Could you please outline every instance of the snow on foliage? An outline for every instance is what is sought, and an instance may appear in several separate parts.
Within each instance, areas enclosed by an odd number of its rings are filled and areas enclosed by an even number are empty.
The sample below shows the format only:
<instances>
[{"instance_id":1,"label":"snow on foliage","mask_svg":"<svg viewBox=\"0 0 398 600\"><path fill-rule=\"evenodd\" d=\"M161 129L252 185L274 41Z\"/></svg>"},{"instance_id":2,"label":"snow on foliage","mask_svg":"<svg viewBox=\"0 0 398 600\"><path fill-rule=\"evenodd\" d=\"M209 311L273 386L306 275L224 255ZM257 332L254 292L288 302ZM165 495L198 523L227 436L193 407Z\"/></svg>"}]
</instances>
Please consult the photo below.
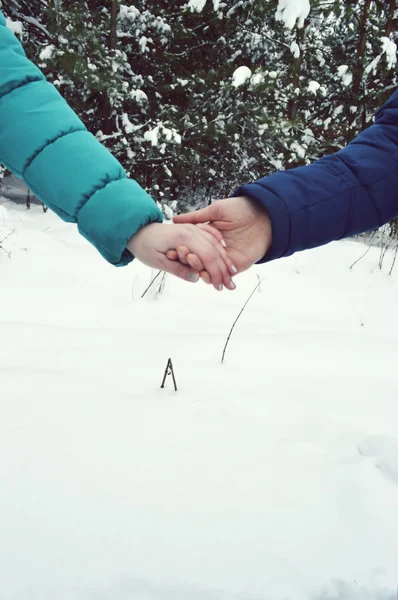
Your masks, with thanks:
<instances>
[{"instance_id":1,"label":"snow on foliage","mask_svg":"<svg viewBox=\"0 0 398 600\"><path fill-rule=\"evenodd\" d=\"M129 119L128 115L125 113L123 113L122 116L122 122L124 129L127 134L135 132L137 130L137 126L134 126Z\"/></svg>"},{"instance_id":2,"label":"snow on foliage","mask_svg":"<svg viewBox=\"0 0 398 600\"><path fill-rule=\"evenodd\" d=\"M397 54L397 48L396 43L387 37L382 37L382 44L383 52L386 56L388 68L391 69L396 65L397 59L396 52Z\"/></svg>"},{"instance_id":3,"label":"snow on foliage","mask_svg":"<svg viewBox=\"0 0 398 600\"><path fill-rule=\"evenodd\" d=\"M265 78L263 73L259 72L253 74L251 78L250 83L252 87L259 85L263 83Z\"/></svg>"},{"instance_id":4,"label":"snow on foliage","mask_svg":"<svg viewBox=\"0 0 398 600\"><path fill-rule=\"evenodd\" d=\"M300 55L300 49L296 41L293 41L290 46L290 50L295 58L298 58Z\"/></svg>"},{"instance_id":5,"label":"snow on foliage","mask_svg":"<svg viewBox=\"0 0 398 600\"><path fill-rule=\"evenodd\" d=\"M188 5L188 7L193 11L200 12L204 9L207 0L189 0Z\"/></svg>"},{"instance_id":6,"label":"snow on foliage","mask_svg":"<svg viewBox=\"0 0 398 600\"><path fill-rule=\"evenodd\" d=\"M119 12L119 19L125 21L129 21L132 23L136 21L139 17L141 13L140 12L135 6L132 6L120 5Z\"/></svg>"},{"instance_id":7,"label":"snow on foliage","mask_svg":"<svg viewBox=\"0 0 398 600\"><path fill-rule=\"evenodd\" d=\"M6 25L14 34L20 36L18 37L22 37L23 33L23 27L21 22L12 20L9 16L6 19Z\"/></svg>"},{"instance_id":8,"label":"snow on foliage","mask_svg":"<svg viewBox=\"0 0 398 600\"><path fill-rule=\"evenodd\" d=\"M207 0L189 0L187 7L190 8L193 13L194 11L199 13L203 11L204 7L206 6ZM220 5L220 0L213 0L213 7L216 12L219 9Z\"/></svg>"},{"instance_id":9,"label":"snow on foliage","mask_svg":"<svg viewBox=\"0 0 398 600\"><path fill-rule=\"evenodd\" d=\"M351 84L353 78L352 73L348 72L348 65L340 65L337 70L337 74L341 79L344 86L347 86Z\"/></svg>"},{"instance_id":10,"label":"snow on foliage","mask_svg":"<svg viewBox=\"0 0 398 600\"><path fill-rule=\"evenodd\" d=\"M276 16L276 19L283 22L288 29L293 29L297 22L298 28L302 28L307 17L310 11L310 5L309 0L279 0Z\"/></svg>"},{"instance_id":11,"label":"snow on foliage","mask_svg":"<svg viewBox=\"0 0 398 600\"><path fill-rule=\"evenodd\" d=\"M252 71L246 66L242 66L237 68L234 72L232 76L233 82L232 80L232 85L237 88L244 84L250 79L252 75Z\"/></svg>"},{"instance_id":12,"label":"snow on foliage","mask_svg":"<svg viewBox=\"0 0 398 600\"><path fill-rule=\"evenodd\" d=\"M148 97L146 93L140 89L135 89L130 92L130 97L134 99L139 103L146 102L148 101Z\"/></svg>"},{"instance_id":13,"label":"snow on foliage","mask_svg":"<svg viewBox=\"0 0 398 600\"><path fill-rule=\"evenodd\" d=\"M53 54L56 49L56 47L52 44L47 46L42 49L39 55L40 60L45 62L46 61L52 58Z\"/></svg>"},{"instance_id":14,"label":"snow on foliage","mask_svg":"<svg viewBox=\"0 0 398 600\"><path fill-rule=\"evenodd\" d=\"M319 83L315 81L310 81L307 88L308 92L315 94L317 93L317 92L320 88L321 87Z\"/></svg>"},{"instance_id":15,"label":"snow on foliage","mask_svg":"<svg viewBox=\"0 0 398 600\"><path fill-rule=\"evenodd\" d=\"M87 9L87 3L51 2L53 9L44 12L44 2L30 3L29 15L24 8L25 0L11 0L23 20L26 49L81 117L90 131L103 133L101 138L130 174L163 204L178 199L180 211L193 200L195 206L207 203L209 197L228 194L240 185L271 173L276 169L303 165L327 153L335 152L360 131L365 121L369 121L397 84L395 69L397 33L393 29L390 38L383 37L388 29L386 4L372 2L365 16L363 3L312 2L311 13L308 0L279 0L278 22L275 27L276 2L257 2L253 0L186 0L178 6L170 0L160 3L155 0L131 2L121 0L116 25L116 50L108 48L111 3L100 2L101 10L94 16ZM359 24L364 15L366 20L364 54L357 57L361 31ZM6 18L14 15L4 7ZM167 170L163 169L167 153ZM355 9L358 19L352 17Z\"/></svg>"},{"instance_id":16,"label":"snow on foliage","mask_svg":"<svg viewBox=\"0 0 398 600\"><path fill-rule=\"evenodd\" d=\"M290 146L290 149L300 158L304 158L306 153L306 149L298 143L297 142L293 142Z\"/></svg>"},{"instance_id":17,"label":"snow on foliage","mask_svg":"<svg viewBox=\"0 0 398 600\"><path fill-rule=\"evenodd\" d=\"M181 144L181 136L174 128L170 128L166 127L163 123L158 123L153 129L149 130L144 133L144 139L150 142L152 146L158 146L160 140L164 140L165 142L170 143Z\"/></svg>"}]
</instances>

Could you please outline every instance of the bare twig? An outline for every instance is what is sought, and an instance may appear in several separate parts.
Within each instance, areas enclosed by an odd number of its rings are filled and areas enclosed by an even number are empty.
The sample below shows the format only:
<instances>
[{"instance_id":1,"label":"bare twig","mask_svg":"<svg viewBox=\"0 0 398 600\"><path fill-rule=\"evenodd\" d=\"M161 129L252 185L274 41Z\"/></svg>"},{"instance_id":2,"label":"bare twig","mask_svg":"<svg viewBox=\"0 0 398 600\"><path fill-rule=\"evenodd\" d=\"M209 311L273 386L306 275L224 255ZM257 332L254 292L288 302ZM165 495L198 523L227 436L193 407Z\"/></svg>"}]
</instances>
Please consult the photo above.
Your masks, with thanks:
<instances>
[{"instance_id":1,"label":"bare twig","mask_svg":"<svg viewBox=\"0 0 398 600\"><path fill-rule=\"evenodd\" d=\"M391 275L394 267L395 265L397 255L398 251L398 245L395 246L395 251L393 260L389 273L389 275Z\"/></svg>"},{"instance_id":2,"label":"bare twig","mask_svg":"<svg viewBox=\"0 0 398 600\"><path fill-rule=\"evenodd\" d=\"M223 351L222 358L221 362L224 362L225 355L228 344L232 334L234 328L241 315L252 297L261 284L262 280L263 279L260 279L243 306L233 324L229 332Z\"/></svg>"},{"instance_id":3,"label":"bare twig","mask_svg":"<svg viewBox=\"0 0 398 600\"><path fill-rule=\"evenodd\" d=\"M0 249L4 251L10 258L11 256L11 252L7 251L2 245L4 241L6 241L14 232L15 234L15 229L14 229L4 238L0 241Z\"/></svg>"},{"instance_id":4,"label":"bare twig","mask_svg":"<svg viewBox=\"0 0 398 600\"><path fill-rule=\"evenodd\" d=\"M160 275L161 275L162 271L158 271L158 272L154 278L152 280L144 292L141 296L141 300L144 297L155 282Z\"/></svg>"},{"instance_id":5,"label":"bare twig","mask_svg":"<svg viewBox=\"0 0 398 600\"><path fill-rule=\"evenodd\" d=\"M371 242L373 239L375 235L374 232L369 242L369 246L365 252L350 266L350 270L352 270L355 265L366 256L366 255L372 247Z\"/></svg>"},{"instance_id":6,"label":"bare twig","mask_svg":"<svg viewBox=\"0 0 398 600\"><path fill-rule=\"evenodd\" d=\"M173 382L175 391L177 391L177 386L175 378L173 366L171 358L169 358L166 367L164 374L163 380L160 388L164 388L166 379L168 375L172 375Z\"/></svg>"}]
</instances>

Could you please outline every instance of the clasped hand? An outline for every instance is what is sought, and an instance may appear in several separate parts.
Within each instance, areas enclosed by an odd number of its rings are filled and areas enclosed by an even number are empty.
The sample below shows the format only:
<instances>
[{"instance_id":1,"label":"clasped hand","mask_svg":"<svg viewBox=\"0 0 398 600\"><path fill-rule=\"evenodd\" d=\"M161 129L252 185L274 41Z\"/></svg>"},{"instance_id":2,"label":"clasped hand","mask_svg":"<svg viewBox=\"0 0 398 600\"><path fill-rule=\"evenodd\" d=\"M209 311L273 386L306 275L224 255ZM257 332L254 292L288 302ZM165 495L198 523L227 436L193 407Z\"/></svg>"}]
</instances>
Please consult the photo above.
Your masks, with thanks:
<instances>
[{"instance_id":1,"label":"clasped hand","mask_svg":"<svg viewBox=\"0 0 398 600\"><path fill-rule=\"evenodd\" d=\"M132 237L127 246L134 256L150 267L165 271L185 280L195 282L201 277L205 282L211 284L220 292L224 287L230 290L236 289L232 277L247 269L265 255L271 244L271 222L265 209L247 197L237 197L218 201L204 209L174 217L174 226L154 223L144 227Z\"/></svg>"}]
</instances>

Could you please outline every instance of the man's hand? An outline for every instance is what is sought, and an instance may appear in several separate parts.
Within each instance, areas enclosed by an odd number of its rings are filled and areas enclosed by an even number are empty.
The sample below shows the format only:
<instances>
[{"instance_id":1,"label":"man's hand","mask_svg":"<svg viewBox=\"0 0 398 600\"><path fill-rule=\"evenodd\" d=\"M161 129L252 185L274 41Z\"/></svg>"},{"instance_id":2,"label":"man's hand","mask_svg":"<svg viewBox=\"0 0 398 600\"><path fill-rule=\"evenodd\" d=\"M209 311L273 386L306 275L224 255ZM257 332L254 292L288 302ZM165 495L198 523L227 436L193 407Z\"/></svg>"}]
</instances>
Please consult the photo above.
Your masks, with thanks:
<instances>
[{"instance_id":1,"label":"man's hand","mask_svg":"<svg viewBox=\"0 0 398 600\"><path fill-rule=\"evenodd\" d=\"M222 244L222 233L205 225L202 229L189 224L170 225L154 223L141 228L129 241L127 247L134 256L148 266L168 272L182 279L193 282L198 281L199 277L198 271L179 260L172 260L167 257L167 252L180 247L188 247L200 263L203 270L207 273L208 283L212 283L217 290L221 291L224 286L231 290L236 289L231 277L236 271Z\"/></svg>"},{"instance_id":2,"label":"man's hand","mask_svg":"<svg viewBox=\"0 0 398 600\"><path fill-rule=\"evenodd\" d=\"M203 209L174 217L174 222L178 224L194 224L201 228L209 228L208 222L219 231L226 243L228 256L237 272L242 272L264 257L270 247L272 239L271 221L266 210L254 201L246 197L238 197L218 201ZM199 271L204 280L209 284L209 279L206 274L207 268L201 262L191 246L188 244L182 247L176 247L176 251L171 251L167 253L168 258L191 265L195 270Z\"/></svg>"}]
</instances>

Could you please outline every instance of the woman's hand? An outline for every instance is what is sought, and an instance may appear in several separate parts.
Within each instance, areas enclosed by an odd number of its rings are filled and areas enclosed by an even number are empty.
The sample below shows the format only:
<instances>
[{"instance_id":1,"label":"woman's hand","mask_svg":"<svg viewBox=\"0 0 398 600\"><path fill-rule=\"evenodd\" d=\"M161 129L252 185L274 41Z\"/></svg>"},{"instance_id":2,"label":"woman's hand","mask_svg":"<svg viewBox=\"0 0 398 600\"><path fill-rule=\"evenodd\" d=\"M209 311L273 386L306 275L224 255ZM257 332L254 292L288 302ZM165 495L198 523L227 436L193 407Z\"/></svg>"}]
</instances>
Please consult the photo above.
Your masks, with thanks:
<instances>
[{"instance_id":1,"label":"woman's hand","mask_svg":"<svg viewBox=\"0 0 398 600\"><path fill-rule=\"evenodd\" d=\"M231 277L236 272L236 268L228 256L223 244L223 238L220 232L206 225L200 228L190 224L167 225L167 224L154 223L145 226L141 229L129 240L127 247L133 255L146 265L172 274L187 281L196 282L199 278L199 270L195 266L201 266L200 270L206 272L206 281L212 284L220 292L224 286L231 290L236 289ZM188 248L193 255L192 266L185 256L180 255L183 261L169 259L167 253L173 249L178 260L178 253L174 250L181 247Z\"/></svg>"}]
</instances>

